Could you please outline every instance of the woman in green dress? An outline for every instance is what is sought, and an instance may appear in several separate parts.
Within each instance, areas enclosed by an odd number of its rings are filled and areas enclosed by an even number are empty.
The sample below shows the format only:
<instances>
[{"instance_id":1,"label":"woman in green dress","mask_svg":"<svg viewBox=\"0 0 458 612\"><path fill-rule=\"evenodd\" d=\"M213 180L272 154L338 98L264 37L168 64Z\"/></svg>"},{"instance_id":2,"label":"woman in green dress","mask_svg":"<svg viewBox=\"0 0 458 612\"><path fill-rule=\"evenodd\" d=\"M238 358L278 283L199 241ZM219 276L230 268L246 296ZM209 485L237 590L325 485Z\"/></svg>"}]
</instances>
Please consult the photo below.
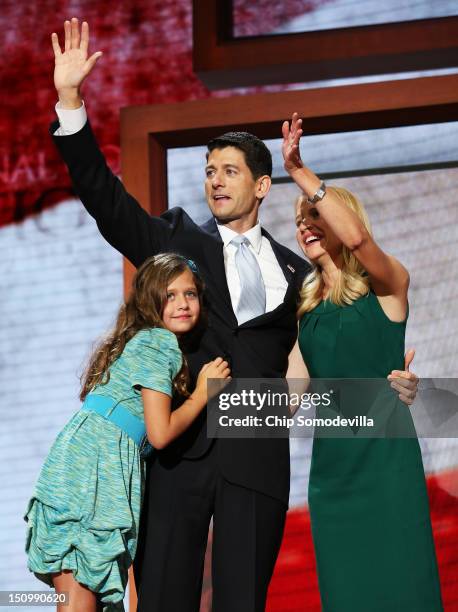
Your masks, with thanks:
<instances>
[{"instance_id":1,"label":"woman in green dress","mask_svg":"<svg viewBox=\"0 0 458 612\"><path fill-rule=\"evenodd\" d=\"M69 611L122 610L129 568L135 555L144 482L144 465L141 456L147 438L155 448L161 449L182 433L195 419L207 403L207 378L228 378L228 363L220 357L203 366L191 395L187 390L187 368L179 346L188 341L200 319L203 285L194 263L178 255L168 253L149 258L137 271L130 296L120 309L114 329L93 353L84 377L80 399L85 401L59 434L46 459L26 512L28 567L40 579L56 589L57 594L68 592L69 604L57 609ZM171 412L171 397L174 390L188 397L180 407Z\"/></svg>"},{"instance_id":2,"label":"woman in green dress","mask_svg":"<svg viewBox=\"0 0 458 612\"><path fill-rule=\"evenodd\" d=\"M348 429L341 437L321 431L314 437L309 487L309 506L323 612L439 612L443 610L421 453L409 412L405 404L410 402L400 380L391 384L406 403L402 403L390 388L379 394L372 408L386 422L389 416L391 433L385 437L363 437ZM299 200L296 220L300 246L315 268L304 282L301 293L298 345L311 378L333 379L384 379L394 374L399 376L404 364L404 340L408 309L409 274L401 263L383 251L374 241L364 209L355 196L344 189L326 187L314 173L304 166L299 153L299 142L302 134L301 121L295 112L291 124L283 123L283 152L285 168L304 193ZM339 413L355 409L339 405ZM356 403L361 409L364 405L361 396Z\"/></svg>"}]
</instances>

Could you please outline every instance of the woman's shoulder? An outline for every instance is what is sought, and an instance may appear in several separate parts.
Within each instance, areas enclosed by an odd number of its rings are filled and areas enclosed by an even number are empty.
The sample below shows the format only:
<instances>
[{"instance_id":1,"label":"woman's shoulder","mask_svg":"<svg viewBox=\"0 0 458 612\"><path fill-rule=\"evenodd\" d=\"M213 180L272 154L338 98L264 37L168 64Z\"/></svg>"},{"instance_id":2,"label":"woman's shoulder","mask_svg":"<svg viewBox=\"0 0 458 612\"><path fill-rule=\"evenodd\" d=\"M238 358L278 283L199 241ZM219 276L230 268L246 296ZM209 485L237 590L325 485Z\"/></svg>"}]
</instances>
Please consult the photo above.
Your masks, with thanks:
<instances>
[{"instance_id":1,"label":"woman's shoulder","mask_svg":"<svg viewBox=\"0 0 458 612\"><path fill-rule=\"evenodd\" d=\"M404 305L399 304L399 300L392 298L392 296L378 296L371 287L369 297L373 309L379 316L383 320L388 324L405 326L409 316L409 304L407 298Z\"/></svg>"}]
</instances>

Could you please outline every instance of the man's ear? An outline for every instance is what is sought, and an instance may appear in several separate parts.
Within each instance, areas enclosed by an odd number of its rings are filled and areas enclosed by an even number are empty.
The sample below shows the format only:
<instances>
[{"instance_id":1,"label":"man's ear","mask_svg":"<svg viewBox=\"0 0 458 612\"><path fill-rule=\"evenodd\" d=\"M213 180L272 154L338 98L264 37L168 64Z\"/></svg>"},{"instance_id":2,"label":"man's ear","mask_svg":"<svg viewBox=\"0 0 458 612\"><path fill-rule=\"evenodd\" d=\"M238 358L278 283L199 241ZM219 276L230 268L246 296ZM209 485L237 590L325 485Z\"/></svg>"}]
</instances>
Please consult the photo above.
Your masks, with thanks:
<instances>
[{"instance_id":1,"label":"man's ear","mask_svg":"<svg viewBox=\"0 0 458 612\"><path fill-rule=\"evenodd\" d=\"M266 197L270 189L272 183L271 178L267 175L263 175L257 179L256 184L256 197L261 200Z\"/></svg>"}]
</instances>

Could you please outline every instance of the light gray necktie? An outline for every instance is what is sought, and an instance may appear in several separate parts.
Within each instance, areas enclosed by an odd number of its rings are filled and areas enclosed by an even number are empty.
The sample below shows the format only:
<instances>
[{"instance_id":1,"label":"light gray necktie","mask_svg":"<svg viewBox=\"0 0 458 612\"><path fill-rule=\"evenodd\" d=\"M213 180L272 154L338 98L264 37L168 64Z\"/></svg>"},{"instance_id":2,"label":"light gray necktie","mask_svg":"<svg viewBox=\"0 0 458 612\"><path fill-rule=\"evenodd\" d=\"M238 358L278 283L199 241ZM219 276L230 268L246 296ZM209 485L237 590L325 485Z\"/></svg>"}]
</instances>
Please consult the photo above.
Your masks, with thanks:
<instances>
[{"instance_id":1,"label":"light gray necktie","mask_svg":"<svg viewBox=\"0 0 458 612\"><path fill-rule=\"evenodd\" d=\"M265 313L266 301L266 296L265 287L260 268L256 258L249 248L250 242L248 238L244 235L240 235L231 240L231 244L237 245L237 250L235 254L235 262L240 281L241 292L236 314L239 325L245 322Z\"/></svg>"}]
</instances>

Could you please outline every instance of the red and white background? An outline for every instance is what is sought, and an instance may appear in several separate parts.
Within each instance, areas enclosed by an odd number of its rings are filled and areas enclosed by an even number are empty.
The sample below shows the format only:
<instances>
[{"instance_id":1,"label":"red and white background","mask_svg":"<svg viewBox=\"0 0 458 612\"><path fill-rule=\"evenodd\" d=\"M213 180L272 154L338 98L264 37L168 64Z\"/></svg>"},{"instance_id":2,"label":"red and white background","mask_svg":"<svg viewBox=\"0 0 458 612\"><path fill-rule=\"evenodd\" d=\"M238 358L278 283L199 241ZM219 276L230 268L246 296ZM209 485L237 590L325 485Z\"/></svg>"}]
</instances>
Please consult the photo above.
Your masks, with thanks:
<instances>
[{"instance_id":1,"label":"red and white background","mask_svg":"<svg viewBox=\"0 0 458 612\"><path fill-rule=\"evenodd\" d=\"M0 347L0 590L46 589L26 569L23 514L43 459L58 431L78 406L79 375L94 342L110 325L122 299L122 258L99 235L97 227L71 193L68 175L54 148L47 130L56 100L52 82L53 61L49 33L62 30L63 19L75 16L90 22L94 50L103 49L104 55L83 92L93 127L114 171L119 174L119 108L130 105L177 102L214 96L239 95L233 109L242 104L244 89L210 93L192 71L192 0L133 0L120 3L82 0L22 2L3 0L1 14L0 213L0 284L1 288ZM318 173L334 173L368 170L367 175L334 181L350 188L366 203L376 236L382 246L400 258L410 270L412 279L407 345L417 348L414 370L422 377L456 377L458 369L458 256L456 248L458 233L458 170L452 168L413 172L412 165L457 161L458 124L451 124L312 137L304 140L303 155ZM456 2L448 0L432 3L421 0L399 1L384 14L374 0L289 0L282 2L236 0L236 29L239 35L259 34L259 14L262 10L262 32L293 31L307 27L320 28L416 17L421 18L456 13ZM307 503L311 440L292 440L292 479L291 502L284 540L269 594L268 612L296 612L320 610ZM446 612L458 611L458 441L454 438L424 438L420 439L427 479ZM201 147L169 151L169 202L186 208L195 219L203 221L208 217L202 188L204 157ZM296 192L294 186L277 183L262 206L262 222L276 238L295 249L293 202ZM281 177L279 140L268 143L274 155L274 176ZM401 167L411 170L395 174L377 173L373 168ZM209 609L204 595L202 610ZM271 91L288 88L272 85Z\"/></svg>"}]
</instances>

